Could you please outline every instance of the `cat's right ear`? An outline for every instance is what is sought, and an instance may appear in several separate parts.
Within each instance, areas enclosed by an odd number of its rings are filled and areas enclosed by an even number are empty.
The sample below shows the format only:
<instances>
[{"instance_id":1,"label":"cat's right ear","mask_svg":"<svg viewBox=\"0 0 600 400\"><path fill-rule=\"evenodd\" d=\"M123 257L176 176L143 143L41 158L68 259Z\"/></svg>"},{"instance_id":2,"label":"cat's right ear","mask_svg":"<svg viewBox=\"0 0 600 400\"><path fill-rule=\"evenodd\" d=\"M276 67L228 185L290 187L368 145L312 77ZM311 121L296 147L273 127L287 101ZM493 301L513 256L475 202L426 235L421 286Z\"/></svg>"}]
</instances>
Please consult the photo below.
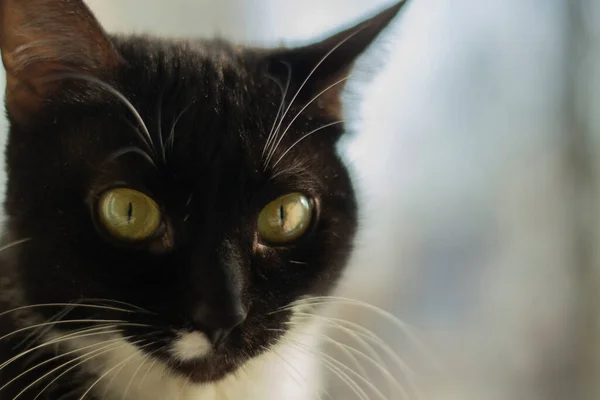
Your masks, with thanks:
<instances>
[{"instance_id":1,"label":"cat's right ear","mask_svg":"<svg viewBox=\"0 0 600 400\"><path fill-rule=\"evenodd\" d=\"M86 73L100 76L110 72L122 62L104 31L87 6L80 0L0 0L0 49L2 53L2 60L7 73L6 99L7 109L12 118L23 121L32 118L44 103L58 93L61 83L56 78L59 74L70 73Z\"/></svg>"}]
</instances>

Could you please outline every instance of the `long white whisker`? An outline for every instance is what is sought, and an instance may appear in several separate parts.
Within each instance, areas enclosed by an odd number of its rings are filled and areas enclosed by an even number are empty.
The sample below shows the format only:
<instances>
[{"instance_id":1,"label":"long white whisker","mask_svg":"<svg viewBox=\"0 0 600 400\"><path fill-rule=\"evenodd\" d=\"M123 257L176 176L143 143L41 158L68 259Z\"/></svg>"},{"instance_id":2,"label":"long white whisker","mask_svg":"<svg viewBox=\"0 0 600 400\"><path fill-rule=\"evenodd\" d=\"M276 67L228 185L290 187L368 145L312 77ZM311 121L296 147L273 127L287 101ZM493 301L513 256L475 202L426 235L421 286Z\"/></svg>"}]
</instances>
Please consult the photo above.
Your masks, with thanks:
<instances>
[{"instance_id":1,"label":"long white whisker","mask_svg":"<svg viewBox=\"0 0 600 400\"><path fill-rule=\"evenodd\" d=\"M174 121L170 130L169 136L165 142L165 146L169 146L170 155L171 154L172 154L174 150L175 130L178 123L183 116L188 110L194 104L195 100L191 102L190 103L190 104L181 111Z\"/></svg>"},{"instance_id":2,"label":"long white whisker","mask_svg":"<svg viewBox=\"0 0 600 400\"><path fill-rule=\"evenodd\" d=\"M43 355L43 352L35 353L36 350L39 350L45 347L53 347L50 351L59 352L60 344L63 342L76 339L82 336L84 337L88 336L87 333L98 332L102 332L102 334L119 333L120 329L117 325L101 324L92 328L83 328L74 330L67 334L44 341L41 339L50 332L51 328L49 329L43 334L28 344L21 353L14 357L24 356L30 354L30 358L24 361L23 365L27 366L31 361L36 359ZM32 349L30 347L37 343L40 343Z\"/></svg>"},{"instance_id":3,"label":"long white whisker","mask_svg":"<svg viewBox=\"0 0 600 400\"><path fill-rule=\"evenodd\" d=\"M333 357L328 355L323 352L319 351L320 356L324 358L323 362L324 361L328 361L333 364L337 366L352 376L364 383L368 388L372 390L375 395L381 400L388 400L386 396L372 383L363 376L353 369L347 366L343 363ZM310 349L311 348L299 342L294 343L306 349Z\"/></svg>"},{"instance_id":4,"label":"long white whisker","mask_svg":"<svg viewBox=\"0 0 600 400\"><path fill-rule=\"evenodd\" d=\"M0 390L1 391L14 382L22 377L35 370L47 364L69 355L77 353L87 349L103 345L109 343L121 340L122 339L118 338L104 341L83 347L63 353L39 363L23 372L2 386Z\"/></svg>"},{"instance_id":5,"label":"long white whisker","mask_svg":"<svg viewBox=\"0 0 600 400\"><path fill-rule=\"evenodd\" d=\"M86 81L94 84L100 87L120 100L129 110L142 128L146 138L144 141L154 153L156 152L152 138L152 137L143 119L140 114L130 101L119 91L107 83L92 76L82 74L70 73L62 73L57 75L61 78L67 78Z\"/></svg>"},{"instance_id":6,"label":"long white whisker","mask_svg":"<svg viewBox=\"0 0 600 400\"><path fill-rule=\"evenodd\" d=\"M334 364L322 358L323 354L316 353L311 349L307 346L299 346L300 343L294 342L290 344L299 351L305 354L311 355L317 357L323 366L324 366L335 375L351 389L357 397L361 400L370 400L369 396L366 393L348 374Z\"/></svg>"},{"instance_id":7,"label":"long white whisker","mask_svg":"<svg viewBox=\"0 0 600 400\"><path fill-rule=\"evenodd\" d=\"M142 379L139 384L138 389L141 389L148 376L149 372L153 369L158 360L158 359L155 358L154 360L146 371Z\"/></svg>"},{"instance_id":8,"label":"long white whisker","mask_svg":"<svg viewBox=\"0 0 600 400\"><path fill-rule=\"evenodd\" d=\"M83 394L79 399L79 400L83 400L93 389L97 384L109 374L113 371L120 367L122 364L126 364L128 362L138 354L134 353L111 368L93 383L90 386ZM158 342L155 341L139 347L139 349L140 349L153 345Z\"/></svg>"},{"instance_id":9,"label":"long white whisker","mask_svg":"<svg viewBox=\"0 0 600 400\"><path fill-rule=\"evenodd\" d=\"M386 364L380 356L367 341L379 346L384 353L391 358L395 365L404 375L407 379L412 389L422 397L421 391L416 382L416 374L398 355L394 349L373 332L353 322L331 317L325 317L301 312L297 312L293 315L297 318L313 319L315 318L321 320L327 326L332 327L341 331L352 337L356 341L361 344L372 358L382 365Z\"/></svg>"},{"instance_id":10,"label":"long white whisker","mask_svg":"<svg viewBox=\"0 0 600 400\"><path fill-rule=\"evenodd\" d=\"M100 298L82 298L77 301L81 302L85 302L108 303L117 304L130 307L135 310L129 310L133 312L136 311L142 311L151 314L156 314L144 308L143 308L127 302L110 299Z\"/></svg>"},{"instance_id":11,"label":"long white whisker","mask_svg":"<svg viewBox=\"0 0 600 400\"><path fill-rule=\"evenodd\" d=\"M155 350L149 354L144 356L144 361L140 363L140 364L132 376L132 377L125 390L122 397L122 400L126 400L127 399L127 395L129 391L132 384L144 365L146 365L147 362L151 360L153 355L157 353L160 350Z\"/></svg>"},{"instance_id":12,"label":"long white whisker","mask_svg":"<svg viewBox=\"0 0 600 400\"><path fill-rule=\"evenodd\" d=\"M304 334L309 336L316 335L333 344L353 363L358 373L363 375L364 377L368 378L368 374L361 364L355 356L348 348L349 346L343 344L328 337L327 335L315 333L299 331L294 331L297 333ZM291 321L286 324L294 327L300 325ZM285 330L277 329L275 331L285 332Z\"/></svg>"},{"instance_id":13,"label":"long white whisker","mask_svg":"<svg viewBox=\"0 0 600 400\"><path fill-rule=\"evenodd\" d=\"M97 305L90 304L86 304L79 302L75 302L73 303L66 303L62 305L63 309L57 313L46 322L50 322L63 319L67 315L76 308L81 308L98 309L110 311L115 311L127 313L134 313L135 311L128 310L120 308ZM34 330L31 334L27 335L16 347L18 347L28 342L30 343L35 341L42 337L52 329L53 325L48 325L39 329Z\"/></svg>"},{"instance_id":14,"label":"long white whisker","mask_svg":"<svg viewBox=\"0 0 600 400\"><path fill-rule=\"evenodd\" d=\"M91 354L112 347L107 351L113 350L116 344L108 344L101 348L89 352L81 356L75 358L64 363L48 372L37 379L31 383L18 393L12 400L15 400L25 393L28 390L54 373L58 371L64 367L83 358L87 357ZM35 398L39 397L39 393L37 397Z\"/></svg>"},{"instance_id":15,"label":"long white whisker","mask_svg":"<svg viewBox=\"0 0 600 400\"><path fill-rule=\"evenodd\" d=\"M24 239L17 240L0 247L0 252L2 252L11 248L27 242L33 239L29 238L26 238ZM1 314L0 314L1 317L3 315Z\"/></svg>"},{"instance_id":16,"label":"long white whisker","mask_svg":"<svg viewBox=\"0 0 600 400\"><path fill-rule=\"evenodd\" d=\"M271 150L265 162L265 165L267 168L278 147L285 136L293 124L302 113L314 102L321 96L334 87L348 80L351 76L347 76L332 84L320 92L308 102L302 108L291 121L275 143L271 148Z\"/></svg>"},{"instance_id":17,"label":"long white whisker","mask_svg":"<svg viewBox=\"0 0 600 400\"><path fill-rule=\"evenodd\" d=\"M36 329L25 337L24 339L15 346L17 348L26 344L26 349L29 345L45 335L52 329L52 325L48 325L48 326ZM50 318L45 322L50 322L63 319L73 310L73 306L68 306L70 307L65 307Z\"/></svg>"},{"instance_id":18,"label":"long white whisker","mask_svg":"<svg viewBox=\"0 0 600 400\"><path fill-rule=\"evenodd\" d=\"M77 323L126 323L126 321L120 320L95 320L89 319L91 320L69 320L49 322L42 323L29 326L15 330L1 337L0 336L0 341L4 340L7 338L28 330L46 326L51 325L57 325Z\"/></svg>"},{"instance_id":19,"label":"long white whisker","mask_svg":"<svg viewBox=\"0 0 600 400\"><path fill-rule=\"evenodd\" d=\"M272 168L274 169L280 162L294 147L307 138L316 133L324 129L328 128L332 126L337 125L344 123L344 121L343 120L339 120L322 126L304 135L291 145L279 158L273 165ZM277 175L273 176L276 177Z\"/></svg>"},{"instance_id":20,"label":"long white whisker","mask_svg":"<svg viewBox=\"0 0 600 400\"><path fill-rule=\"evenodd\" d=\"M361 363L356 359L355 355L360 357L375 368L387 379L388 383L391 383L402 396L405 400L410 398L410 396L405 389L400 383L389 371L385 366L383 362L379 362L365 353L353 347L335 340L324 334L318 334L322 339L334 345L350 358L358 367L358 373L363 375L362 376L368 379L368 375L362 367ZM309 335L314 335L310 332L300 332L298 333Z\"/></svg>"},{"instance_id":21,"label":"long white whisker","mask_svg":"<svg viewBox=\"0 0 600 400\"><path fill-rule=\"evenodd\" d=\"M107 329L106 326L102 326L67 334L54 339L22 352L0 364L0 371L13 362L23 357L47 346L55 345L67 341L91 336L104 335L112 333L118 333L122 330L117 329L106 331L102 331L102 329ZM132 325L136 326L140 326L140 324L120 324L120 326L128 326Z\"/></svg>"},{"instance_id":22,"label":"long white whisker","mask_svg":"<svg viewBox=\"0 0 600 400\"><path fill-rule=\"evenodd\" d=\"M402 331L415 346L417 346L424 356L426 356L431 364L439 368L440 362L429 352L424 344L416 336L409 327L409 326L391 313L373 305L362 301L343 297L333 296L320 296L296 301L283 308L283 310L290 309L302 304L311 305L331 305L335 304L352 305L371 311L382 317Z\"/></svg>"},{"instance_id":23,"label":"long white whisker","mask_svg":"<svg viewBox=\"0 0 600 400\"><path fill-rule=\"evenodd\" d=\"M0 317L1 317L10 313L24 310L31 309L47 307L76 307L97 309L101 309L109 311L115 311L127 313L134 313L135 311L120 308L103 306L97 305L92 305L77 303L49 303L45 304L37 304L26 306L19 307L0 313Z\"/></svg>"},{"instance_id":24,"label":"long white whisker","mask_svg":"<svg viewBox=\"0 0 600 400\"><path fill-rule=\"evenodd\" d=\"M271 129L261 155L261 158L264 157L266 151L271 142L276 135L275 127L279 121L279 117L282 116L283 107L285 106L285 101L287 94L291 81L292 71L291 67L289 63L283 62L283 64L287 67L288 73L288 80L284 89L279 82L275 81L278 85L282 93L282 97L281 102L276 115Z\"/></svg>"},{"instance_id":25,"label":"long white whisker","mask_svg":"<svg viewBox=\"0 0 600 400\"><path fill-rule=\"evenodd\" d=\"M326 326L335 328L340 330L345 333L356 341L360 345L364 348L368 355L381 365L386 365L386 364L378 353L374 350L372 346L359 335L350 329L344 327L338 324L331 322L325 322ZM393 385L388 379L388 389L390 393L393 393Z\"/></svg>"},{"instance_id":26,"label":"long white whisker","mask_svg":"<svg viewBox=\"0 0 600 400\"><path fill-rule=\"evenodd\" d=\"M166 164L166 158L164 141L163 137L162 124L162 112L163 94L161 93L157 108L157 115L158 133L160 153L162 157L164 163Z\"/></svg>"},{"instance_id":27,"label":"long white whisker","mask_svg":"<svg viewBox=\"0 0 600 400\"><path fill-rule=\"evenodd\" d=\"M348 333L349 335L353 335L356 339L362 341L367 340L380 347L385 354L390 358L409 380L416 388L416 383L414 383L416 372L405 363L391 346L372 331L354 322L332 317L324 317L305 313L300 312L293 314L298 318L318 318L333 323L336 328ZM369 347L368 343L364 344Z\"/></svg>"},{"instance_id":28,"label":"long white whisker","mask_svg":"<svg viewBox=\"0 0 600 400\"><path fill-rule=\"evenodd\" d=\"M192 374L190 373L187 378L185 382L182 386L176 399L174 400L180 400L181 396L185 393L185 391L191 380Z\"/></svg>"},{"instance_id":29,"label":"long white whisker","mask_svg":"<svg viewBox=\"0 0 600 400\"><path fill-rule=\"evenodd\" d=\"M368 26L364 26L361 28L356 30L342 40L329 51L315 66L308 75L300 86L291 100L282 117L275 131L278 132L280 128L282 123L293 105L296 99L299 95L304 87L316 71L322 64L323 62L327 60L329 56L350 39L364 30ZM265 165L266 168L268 161Z\"/></svg>"},{"instance_id":30,"label":"long white whisker","mask_svg":"<svg viewBox=\"0 0 600 400\"><path fill-rule=\"evenodd\" d=\"M108 398L108 393L116 378L122 371L133 359L133 358L126 362L114 371L112 372L112 376L104 386L104 389L103 394L101 398L104 399Z\"/></svg>"},{"instance_id":31,"label":"long white whisker","mask_svg":"<svg viewBox=\"0 0 600 400\"><path fill-rule=\"evenodd\" d=\"M287 371L292 378L297 383L299 390L302 390L303 386L294 374L289 371L286 366L288 366L294 370L298 376L304 380L306 385L306 377L302 374L299 371L293 364L289 362L275 349L269 349L263 346L261 346L264 351L268 352L272 351L282 362L282 368ZM319 393L315 393L319 400L323 400Z\"/></svg>"},{"instance_id":32,"label":"long white whisker","mask_svg":"<svg viewBox=\"0 0 600 400\"><path fill-rule=\"evenodd\" d=\"M96 332L101 331L107 329L114 329L117 325L110 325L104 324L93 328L79 329L53 339L38 345L33 348L25 347L25 349L10 359L0 364L0 370L15 360L32 353L44 347L53 345L56 349L61 341L70 340L81 335L85 337L87 333ZM119 332L116 329L115 332Z\"/></svg>"},{"instance_id":33,"label":"long white whisker","mask_svg":"<svg viewBox=\"0 0 600 400\"><path fill-rule=\"evenodd\" d=\"M129 343L124 343L122 344L113 344L111 348L105 349L99 349L93 351L94 355L90 356L91 352L89 352L82 357L86 357L86 358L78 362L62 372L57 376L40 391L33 400L37 400L42 394L46 390L60 378L76 368L91 360L99 357L110 352L129 345ZM63 368L73 361L79 361L77 360L72 360L67 363L65 363L58 367L55 371L51 371L51 373L56 372L62 368ZM145 340L141 340L130 343L134 345L142 342ZM98 353L96 353L100 350L104 350Z\"/></svg>"},{"instance_id":34,"label":"long white whisker","mask_svg":"<svg viewBox=\"0 0 600 400\"><path fill-rule=\"evenodd\" d=\"M148 153L137 147L131 147L127 147L119 150L115 152L108 157L108 161L113 161L119 158L124 155L132 153L139 155L144 159L150 163L155 169L158 169L153 159Z\"/></svg>"}]
</instances>

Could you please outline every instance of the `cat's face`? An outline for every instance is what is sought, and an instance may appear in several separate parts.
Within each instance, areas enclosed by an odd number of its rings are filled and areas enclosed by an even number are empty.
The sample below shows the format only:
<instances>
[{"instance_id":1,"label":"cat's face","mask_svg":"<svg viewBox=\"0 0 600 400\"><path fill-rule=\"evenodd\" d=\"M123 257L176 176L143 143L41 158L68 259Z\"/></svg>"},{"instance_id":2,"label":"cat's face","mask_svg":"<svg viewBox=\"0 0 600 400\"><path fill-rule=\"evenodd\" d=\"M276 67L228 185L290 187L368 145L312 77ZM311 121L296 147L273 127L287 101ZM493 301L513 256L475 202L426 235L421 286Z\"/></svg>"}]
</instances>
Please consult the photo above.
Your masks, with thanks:
<instances>
[{"instance_id":1,"label":"cat's face","mask_svg":"<svg viewBox=\"0 0 600 400\"><path fill-rule=\"evenodd\" d=\"M292 310L283 309L302 297L327 294L335 285L347 261L357 223L357 206L348 173L336 153L336 143L344 131L338 95L353 62L401 8L397 5L364 24L312 46L289 50L260 50L234 47L221 42L183 42L106 36L81 1L10 1L0 1L0 45L7 72L7 109L11 126L8 150L7 231L12 239L31 239L4 256L4 263L18 276L28 305L54 303L104 304L109 308L74 307L68 314L68 320L110 321L126 340L197 382L219 379L272 346L286 333ZM62 332L93 327L92 322L60 325ZM49 319L58 310L40 307L38 313Z\"/></svg>"}]
</instances>

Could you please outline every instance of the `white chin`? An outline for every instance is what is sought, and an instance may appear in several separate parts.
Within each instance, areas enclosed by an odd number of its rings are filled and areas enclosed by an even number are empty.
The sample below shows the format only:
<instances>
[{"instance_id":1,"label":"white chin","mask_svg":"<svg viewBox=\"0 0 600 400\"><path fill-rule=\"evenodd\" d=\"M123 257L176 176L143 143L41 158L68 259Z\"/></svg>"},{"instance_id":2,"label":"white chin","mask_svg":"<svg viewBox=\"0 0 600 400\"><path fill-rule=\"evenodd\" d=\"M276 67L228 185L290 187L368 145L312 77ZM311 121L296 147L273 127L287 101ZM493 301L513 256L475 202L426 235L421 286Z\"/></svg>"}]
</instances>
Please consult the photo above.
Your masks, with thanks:
<instances>
[{"instance_id":1,"label":"white chin","mask_svg":"<svg viewBox=\"0 0 600 400\"><path fill-rule=\"evenodd\" d=\"M183 362L190 361L204 357L212 350L212 346L206 335L200 332L181 332L176 340L174 341L170 351L174 358Z\"/></svg>"}]
</instances>

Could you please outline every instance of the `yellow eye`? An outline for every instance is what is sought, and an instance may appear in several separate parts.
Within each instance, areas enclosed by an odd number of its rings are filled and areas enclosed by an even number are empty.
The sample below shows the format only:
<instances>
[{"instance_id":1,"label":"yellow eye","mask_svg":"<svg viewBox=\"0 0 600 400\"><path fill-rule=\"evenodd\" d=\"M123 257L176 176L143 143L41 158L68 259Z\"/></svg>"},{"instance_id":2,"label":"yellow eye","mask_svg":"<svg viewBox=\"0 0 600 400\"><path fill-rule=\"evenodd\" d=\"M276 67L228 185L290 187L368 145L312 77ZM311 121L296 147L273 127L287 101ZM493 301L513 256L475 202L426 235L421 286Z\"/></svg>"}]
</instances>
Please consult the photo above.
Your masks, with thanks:
<instances>
[{"instance_id":1,"label":"yellow eye","mask_svg":"<svg viewBox=\"0 0 600 400\"><path fill-rule=\"evenodd\" d=\"M268 242L276 244L283 244L291 242L302 236L310 225L313 212L313 203L305 196L298 193L293 193L281 197L270 203L260 212L258 222L258 231L262 239Z\"/></svg>"},{"instance_id":2,"label":"yellow eye","mask_svg":"<svg viewBox=\"0 0 600 400\"><path fill-rule=\"evenodd\" d=\"M125 241L141 241L147 239L157 232L161 224L161 213L159 208L155 201L148 196L141 192L126 188L117 188L105 192L101 197L98 204L98 209L99 219L111 235L120 240Z\"/></svg>"}]
</instances>

